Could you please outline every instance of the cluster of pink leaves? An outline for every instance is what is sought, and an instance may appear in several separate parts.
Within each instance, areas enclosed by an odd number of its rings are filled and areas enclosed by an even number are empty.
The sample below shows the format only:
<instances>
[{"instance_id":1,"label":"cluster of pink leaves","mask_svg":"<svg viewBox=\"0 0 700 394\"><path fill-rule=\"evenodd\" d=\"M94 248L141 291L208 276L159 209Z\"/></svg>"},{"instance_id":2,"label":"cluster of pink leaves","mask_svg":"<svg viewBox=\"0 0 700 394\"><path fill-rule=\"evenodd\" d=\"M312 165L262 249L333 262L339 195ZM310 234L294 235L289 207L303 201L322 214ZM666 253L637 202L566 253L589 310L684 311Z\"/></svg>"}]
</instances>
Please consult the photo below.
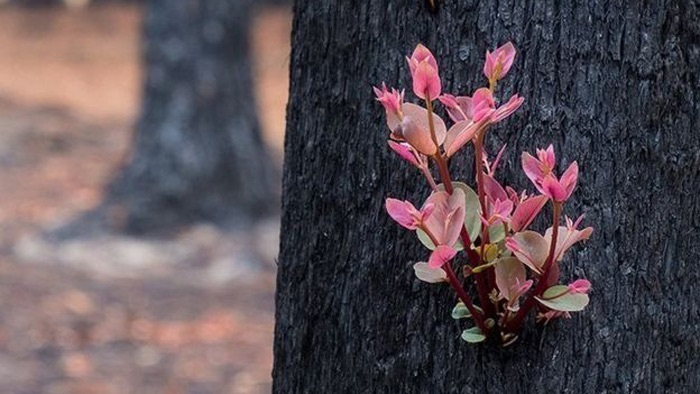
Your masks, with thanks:
<instances>
[{"instance_id":1,"label":"cluster of pink leaves","mask_svg":"<svg viewBox=\"0 0 700 394\"><path fill-rule=\"evenodd\" d=\"M384 107L389 131L388 146L401 157L421 171L431 188L431 193L419 209L410 202L391 198L386 199L386 211L401 226L417 232L420 240L431 252L427 262L419 262L414 267L417 278L430 283L449 282L461 300L453 312L454 318L471 317L476 325L463 333L462 337L469 342L478 342L498 332L504 342L511 343L527 312L535 306L538 310L538 318L547 320L557 317L569 317L569 312L580 311L588 304L589 281L581 278L568 285L559 285L559 264L567 250L577 243L590 237L593 228L579 229L581 217L575 221L565 217L565 226L558 225L563 206L577 186L578 166L575 161L558 177L556 171L556 157L552 146L536 150L536 157L524 151L521 158L523 171L535 186L536 194L520 193L496 180L496 171L505 149L501 149L493 161L489 161L484 151L484 138L492 126L506 119L522 105L524 99L515 94L499 106L494 96L498 82L511 70L516 54L514 46L509 42L492 52L487 51L483 71L489 84L474 91L471 96L459 96L443 93L438 64L432 53L422 45L418 45L407 61L411 72L413 93L424 102L425 106L404 102L405 91L387 88L385 84L374 88L377 99ZM474 149L476 192L463 183L450 180L449 159L471 143ZM528 228L549 201L553 207L552 225L543 234ZM480 307L475 304L463 286L468 277L473 278L478 290ZM438 100L453 123L449 129L444 120L436 114L433 105ZM460 251L465 252L461 280L452 267L454 260L461 259ZM441 185L436 183L432 172L435 166L440 177Z\"/></svg>"}]
</instances>

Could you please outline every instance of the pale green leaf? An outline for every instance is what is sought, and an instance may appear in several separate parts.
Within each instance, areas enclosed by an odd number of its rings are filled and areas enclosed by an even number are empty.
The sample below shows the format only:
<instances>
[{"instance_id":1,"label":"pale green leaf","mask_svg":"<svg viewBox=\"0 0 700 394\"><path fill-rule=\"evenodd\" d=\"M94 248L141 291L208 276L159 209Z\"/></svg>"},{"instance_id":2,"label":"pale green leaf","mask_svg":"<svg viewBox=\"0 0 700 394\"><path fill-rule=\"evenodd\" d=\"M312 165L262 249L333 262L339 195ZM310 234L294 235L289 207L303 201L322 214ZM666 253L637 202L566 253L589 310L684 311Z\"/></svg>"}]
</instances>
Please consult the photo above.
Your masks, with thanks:
<instances>
[{"instance_id":1,"label":"pale green leaf","mask_svg":"<svg viewBox=\"0 0 700 394\"><path fill-rule=\"evenodd\" d=\"M483 341L487 338L477 326L464 330L461 335L461 338L467 342L472 343L478 343Z\"/></svg>"},{"instance_id":2,"label":"pale green leaf","mask_svg":"<svg viewBox=\"0 0 700 394\"><path fill-rule=\"evenodd\" d=\"M413 267L416 277L420 280L429 283L438 283L447 281L447 276L444 270L440 268L434 269L435 268L430 268L426 262L417 262Z\"/></svg>"},{"instance_id":3,"label":"pale green leaf","mask_svg":"<svg viewBox=\"0 0 700 394\"><path fill-rule=\"evenodd\" d=\"M542 295L542 298L546 299L555 297L565 293L568 293L568 286L564 285L556 285L551 287L550 287L545 290Z\"/></svg>"},{"instance_id":4,"label":"pale green leaf","mask_svg":"<svg viewBox=\"0 0 700 394\"><path fill-rule=\"evenodd\" d=\"M453 319L471 318L471 314L465 304L460 301L455 306L452 311L451 315Z\"/></svg>"},{"instance_id":5,"label":"pale green leaf","mask_svg":"<svg viewBox=\"0 0 700 394\"><path fill-rule=\"evenodd\" d=\"M572 312L582 311L589 304L589 298L587 294L573 293L568 292L568 287L564 285L557 285L549 288L543 293L542 297L535 297L541 304L551 309L559 311Z\"/></svg>"},{"instance_id":6,"label":"pale green leaf","mask_svg":"<svg viewBox=\"0 0 700 394\"><path fill-rule=\"evenodd\" d=\"M497 260L492 261L492 262L474 267L471 269L474 274L480 273L489 268L493 266L497 263Z\"/></svg>"},{"instance_id":7,"label":"pale green leaf","mask_svg":"<svg viewBox=\"0 0 700 394\"><path fill-rule=\"evenodd\" d=\"M505 239L506 234L503 222L499 222L494 224L489 227L489 239L490 243L497 243Z\"/></svg>"}]
</instances>

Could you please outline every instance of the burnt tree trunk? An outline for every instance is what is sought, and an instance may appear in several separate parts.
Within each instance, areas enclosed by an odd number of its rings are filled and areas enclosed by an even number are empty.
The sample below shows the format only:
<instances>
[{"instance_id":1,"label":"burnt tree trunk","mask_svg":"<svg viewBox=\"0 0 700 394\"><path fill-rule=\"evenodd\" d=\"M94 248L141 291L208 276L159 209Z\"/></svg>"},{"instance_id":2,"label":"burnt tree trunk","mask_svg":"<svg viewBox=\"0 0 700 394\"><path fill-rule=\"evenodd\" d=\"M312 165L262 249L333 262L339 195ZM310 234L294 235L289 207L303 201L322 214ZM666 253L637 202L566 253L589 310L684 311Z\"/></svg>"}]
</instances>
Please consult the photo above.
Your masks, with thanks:
<instances>
[{"instance_id":1,"label":"burnt tree trunk","mask_svg":"<svg viewBox=\"0 0 700 394\"><path fill-rule=\"evenodd\" d=\"M700 150L700 4L696 1L611 2L505 1L442 1L439 11L430 14L423 1L376 0L368 1L312 0L296 2L291 65L291 82L283 189L283 216L278 281L274 376L275 393L660 393L690 393L699 391L700 259ZM499 174L508 183L533 191L519 167L519 154L553 142L562 164L578 160L581 170L579 186L564 211L567 215L586 214L586 223L597 227L590 242L570 252L562 264L562 279L585 277L592 281L591 305L583 312L541 328L531 316L518 342L506 349L487 344L471 346L458 338L465 324L449 318L456 298L448 286L430 286L415 279L410 265L428 257L413 235L391 222L383 207L386 195L422 202L429 193L420 175L387 149L382 107L373 100L370 84L386 83L412 91L404 58L420 41L433 50L439 60L445 91L465 94L486 83L481 72L485 50L511 39L520 51L512 71L501 84L500 98L518 92L527 99L520 111L489 133L489 152L508 142L506 169ZM450 166L471 183L471 157L467 152L453 160Z\"/></svg>"},{"instance_id":2,"label":"burnt tree trunk","mask_svg":"<svg viewBox=\"0 0 700 394\"><path fill-rule=\"evenodd\" d=\"M265 151L256 114L250 66L249 46L250 2L246 0L175 1L165 0L152 0L147 4L144 33L145 81L142 113L138 122L132 152L123 170L109 187L108 205L110 214L128 231L136 232L156 230L196 220L233 221L255 217L268 213L276 203L272 164Z\"/></svg>"}]
</instances>

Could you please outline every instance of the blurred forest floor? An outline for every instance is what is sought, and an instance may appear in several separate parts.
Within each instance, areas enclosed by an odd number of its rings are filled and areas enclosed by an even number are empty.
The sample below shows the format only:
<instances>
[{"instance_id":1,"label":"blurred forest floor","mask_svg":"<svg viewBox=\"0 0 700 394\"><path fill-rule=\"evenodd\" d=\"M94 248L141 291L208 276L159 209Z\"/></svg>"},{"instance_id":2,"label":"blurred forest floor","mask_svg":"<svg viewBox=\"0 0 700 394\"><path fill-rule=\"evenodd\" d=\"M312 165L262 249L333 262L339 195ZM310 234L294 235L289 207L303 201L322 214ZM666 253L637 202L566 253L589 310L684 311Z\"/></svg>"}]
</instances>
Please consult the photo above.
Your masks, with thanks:
<instances>
[{"instance_id":1,"label":"blurred forest floor","mask_svg":"<svg viewBox=\"0 0 700 394\"><path fill-rule=\"evenodd\" d=\"M140 10L132 5L71 11L55 9L35 10L0 9L0 226L0 393L269 393L274 315L274 260L277 248L277 221L273 218L247 234L226 234L205 224L184 230L173 239L139 239L124 237L73 241L56 246L43 244L37 235L98 204L104 186L126 155L139 105L140 82L139 55ZM253 42L261 119L267 140L281 163L289 56L290 9L283 8L264 9L256 19Z\"/></svg>"}]
</instances>

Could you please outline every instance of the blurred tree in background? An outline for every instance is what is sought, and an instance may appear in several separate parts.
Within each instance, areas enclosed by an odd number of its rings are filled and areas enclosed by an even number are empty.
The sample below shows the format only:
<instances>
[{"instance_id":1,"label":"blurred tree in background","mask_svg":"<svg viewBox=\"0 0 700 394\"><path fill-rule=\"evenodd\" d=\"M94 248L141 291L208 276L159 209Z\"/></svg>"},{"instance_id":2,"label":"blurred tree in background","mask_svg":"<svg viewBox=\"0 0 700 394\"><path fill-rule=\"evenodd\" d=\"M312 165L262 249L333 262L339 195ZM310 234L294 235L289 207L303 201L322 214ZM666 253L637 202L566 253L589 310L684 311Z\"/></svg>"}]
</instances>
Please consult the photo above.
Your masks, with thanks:
<instances>
[{"instance_id":1,"label":"blurred tree in background","mask_svg":"<svg viewBox=\"0 0 700 394\"><path fill-rule=\"evenodd\" d=\"M53 233L59 238L67 238L105 228L130 233L163 232L198 221L205 221L226 226L241 226L277 211L279 198L276 164L269 155L262 139L253 87L250 46L251 24L256 6L284 4L287 0L268 0L261 3L248 0L169 1L165 0L144 1L143 54L144 81L141 110L136 126L132 146L121 169L108 186L104 202L95 210ZM113 2L142 2L137 0L7 0L3 3L14 6L64 6L77 7Z\"/></svg>"},{"instance_id":2,"label":"blurred tree in background","mask_svg":"<svg viewBox=\"0 0 700 394\"><path fill-rule=\"evenodd\" d=\"M180 1L152 0L146 6L144 35L145 83L143 93L142 112L137 125L132 151L122 171L110 185L106 203L110 218L120 227L129 232L153 231L199 220L227 223L257 218L273 211L277 203L273 164L263 146L253 93L249 47L249 36L252 2L245 0Z\"/></svg>"},{"instance_id":3,"label":"blurred tree in background","mask_svg":"<svg viewBox=\"0 0 700 394\"><path fill-rule=\"evenodd\" d=\"M146 3L147 0L0 0L0 5L6 4L7 5L32 7L43 6L50 6L65 5L71 7L83 7L95 4L122 3L135 3L137 4ZM289 5L292 0L263 0L254 2L251 0L240 0L243 2L247 2L251 4L262 5Z\"/></svg>"},{"instance_id":4,"label":"blurred tree in background","mask_svg":"<svg viewBox=\"0 0 700 394\"><path fill-rule=\"evenodd\" d=\"M25 7L37 7L60 6L67 6L73 8L82 8L94 4L117 3L145 3L146 0L0 0L0 5L5 5Z\"/></svg>"},{"instance_id":5,"label":"blurred tree in background","mask_svg":"<svg viewBox=\"0 0 700 394\"><path fill-rule=\"evenodd\" d=\"M696 1L491 1L309 0L295 3L283 193L282 236L278 268L274 384L275 393L581 393L698 392L700 343L699 239L700 221L700 132L700 4ZM555 144L561 164L577 160L581 168L578 188L565 210L566 215L586 214L585 224L596 227L590 242L567 257L562 266L563 279L585 277L594 284L587 311L543 327L530 320L517 343L505 349L488 344L472 346L458 338L465 326L449 317L456 298L448 286L429 286L415 279L411 264L429 255L414 237L391 221L383 208L387 195L420 203L429 192L418 172L388 150L384 111L372 95L371 85L383 82L411 93L405 58L419 42L427 45L438 58L444 91L467 95L486 83L482 71L485 50L512 40L519 51L512 71L499 86L499 98L517 92L526 99L521 111L489 133L489 153L508 143L501 179L520 188L528 185L519 165L520 152ZM451 164L461 179L471 180L472 155L456 156ZM435 13L426 3L441 4Z\"/></svg>"}]
</instances>

